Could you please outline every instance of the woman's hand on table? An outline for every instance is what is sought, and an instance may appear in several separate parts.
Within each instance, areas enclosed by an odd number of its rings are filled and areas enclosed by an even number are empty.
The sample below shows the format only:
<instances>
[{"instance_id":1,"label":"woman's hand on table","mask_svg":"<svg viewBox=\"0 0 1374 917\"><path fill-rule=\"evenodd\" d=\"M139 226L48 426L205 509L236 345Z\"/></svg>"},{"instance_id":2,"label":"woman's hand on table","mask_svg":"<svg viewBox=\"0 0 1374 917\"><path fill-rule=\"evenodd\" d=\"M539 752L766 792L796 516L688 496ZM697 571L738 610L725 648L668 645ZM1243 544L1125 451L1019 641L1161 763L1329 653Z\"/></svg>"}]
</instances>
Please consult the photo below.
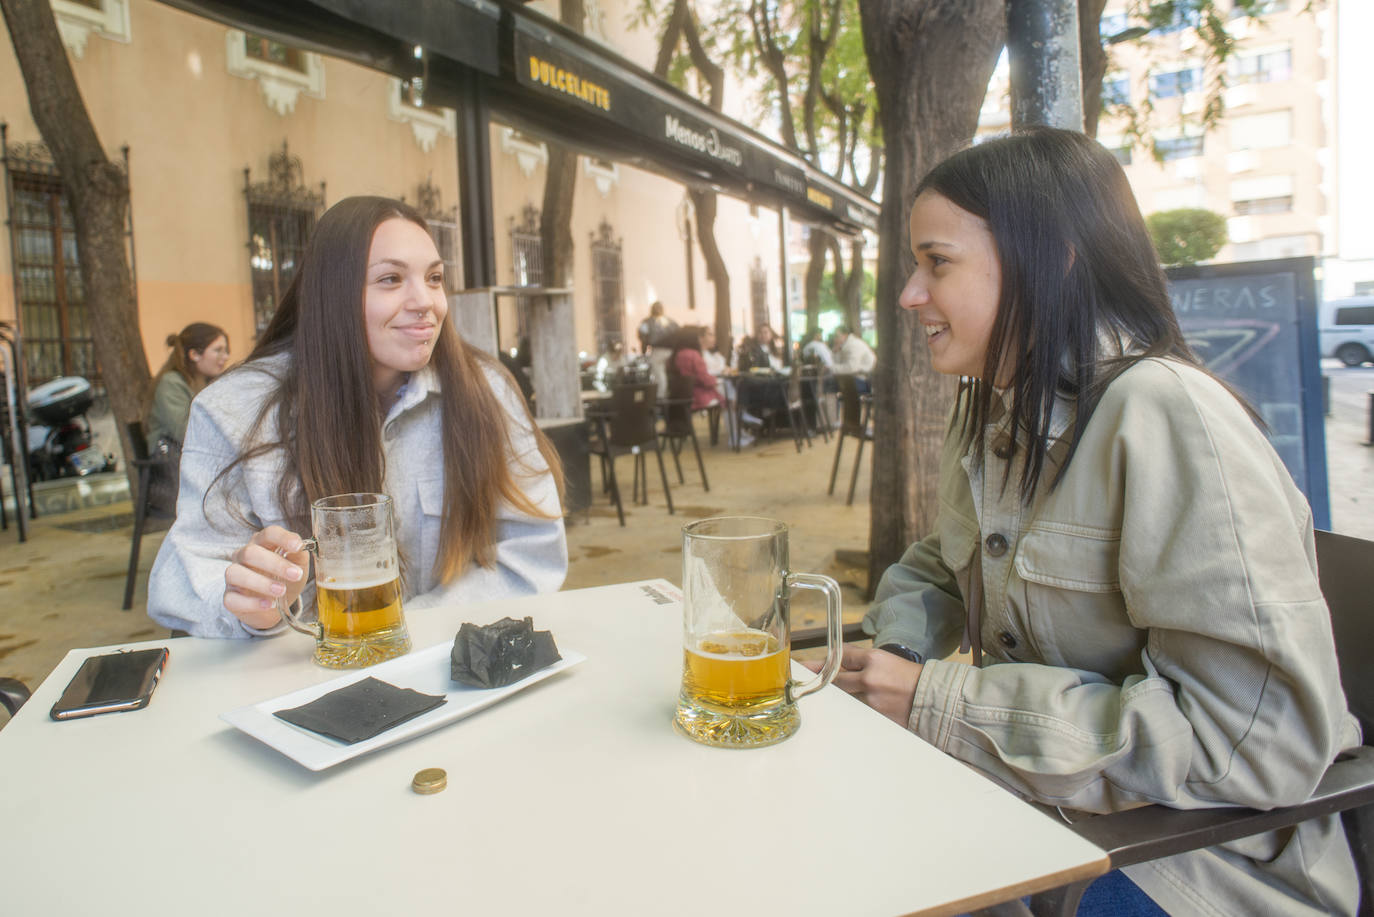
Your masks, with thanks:
<instances>
[{"instance_id":1,"label":"woman's hand on table","mask_svg":"<svg viewBox=\"0 0 1374 917\"><path fill-rule=\"evenodd\" d=\"M288 606L295 602L304 588L309 559L300 536L279 526L271 526L255 533L247 544L235 551L225 574L224 607L246 625L260 630L275 627L280 620L277 600Z\"/></svg>"},{"instance_id":2,"label":"woman's hand on table","mask_svg":"<svg viewBox=\"0 0 1374 917\"><path fill-rule=\"evenodd\" d=\"M841 664L833 682L836 686L860 700L905 728L908 724L922 665L905 659L883 650L859 647L845 644ZM822 661L802 663L813 671L820 671Z\"/></svg>"}]
</instances>

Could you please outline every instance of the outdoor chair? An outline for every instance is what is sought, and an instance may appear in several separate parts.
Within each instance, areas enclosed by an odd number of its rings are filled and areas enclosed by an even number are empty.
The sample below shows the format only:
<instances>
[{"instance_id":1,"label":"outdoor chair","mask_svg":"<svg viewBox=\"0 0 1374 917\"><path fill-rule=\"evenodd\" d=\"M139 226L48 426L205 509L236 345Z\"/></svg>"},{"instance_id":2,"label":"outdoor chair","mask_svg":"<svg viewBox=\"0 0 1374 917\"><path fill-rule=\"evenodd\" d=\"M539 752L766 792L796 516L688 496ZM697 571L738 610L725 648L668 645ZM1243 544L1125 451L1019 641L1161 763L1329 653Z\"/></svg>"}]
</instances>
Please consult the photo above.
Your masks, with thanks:
<instances>
[{"instance_id":1,"label":"outdoor chair","mask_svg":"<svg viewBox=\"0 0 1374 917\"><path fill-rule=\"evenodd\" d=\"M849 374L838 374L837 378L842 412L842 421L827 494L833 495L842 452L846 437L857 438L858 449L854 462L846 505L852 505L865 442L871 442L873 438L871 423L872 395L859 395L856 376Z\"/></svg>"},{"instance_id":2,"label":"outdoor chair","mask_svg":"<svg viewBox=\"0 0 1374 917\"><path fill-rule=\"evenodd\" d=\"M693 380L689 377L670 373L668 379L669 397L659 403L663 420L663 426L658 436L666 442L672 455L680 485L685 483L680 460L680 455L686 443L690 439L700 472L704 490L709 493L709 482L696 435L692 407Z\"/></svg>"},{"instance_id":3,"label":"outdoor chair","mask_svg":"<svg viewBox=\"0 0 1374 917\"><path fill-rule=\"evenodd\" d=\"M1374 857L1374 750L1369 743L1374 741L1374 670L1368 662L1374 649L1374 617L1370 613L1370 597L1374 595L1374 542L1317 530L1316 545L1320 586L1330 612L1342 683L1350 709L1360 723L1366 744L1341 755L1327 770L1312 796L1301 804L1265 811L1242 808L1179 810L1153 805L1105 815L1077 815L1069 827L1108 853L1112 870L1299 824L1313 818L1341 812L1361 883L1360 915L1374 914L1370 883ZM1029 913L1041 917L1072 917L1090 880L1032 896ZM1053 817L1061 817L1052 808L1045 809Z\"/></svg>"},{"instance_id":4,"label":"outdoor chair","mask_svg":"<svg viewBox=\"0 0 1374 917\"><path fill-rule=\"evenodd\" d=\"M834 375L822 364L803 364L801 368L801 376L803 395L803 400L809 407L811 416L807 419L820 433L824 442L828 444L830 434L833 424L829 407L829 396L826 390L826 384Z\"/></svg>"},{"instance_id":5,"label":"outdoor chair","mask_svg":"<svg viewBox=\"0 0 1374 917\"><path fill-rule=\"evenodd\" d=\"M589 452L601 458L603 490L609 489L616 506L620 526L625 525L622 500L615 472L615 458L622 454L634 455L634 500L647 506L647 476L645 453L651 449L656 455L669 514L675 513L658 436L655 410L657 384L651 381L612 387L612 396L598 405L591 414L598 431L589 441Z\"/></svg>"},{"instance_id":6,"label":"outdoor chair","mask_svg":"<svg viewBox=\"0 0 1374 917\"><path fill-rule=\"evenodd\" d=\"M5 677L0 677L0 705L6 709L10 716L14 715L30 696L30 692L24 684L16 679Z\"/></svg>"},{"instance_id":7,"label":"outdoor chair","mask_svg":"<svg viewBox=\"0 0 1374 917\"><path fill-rule=\"evenodd\" d=\"M136 492L133 496L134 508L134 523L122 610L129 610L132 605L141 541L149 522L169 522L175 518L177 482L179 473L179 455L168 451L150 455L142 423L132 422L125 426L133 456L132 466L137 469Z\"/></svg>"},{"instance_id":8,"label":"outdoor chair","mask_svg":"<svg viewBox=\"0 0 1374 917\"><path fill-rule=\"evenodd\" d=\"M1360 880L1362 917L1374 914L1371 879L1374 868L1374 746L1374 670L1367 664L1374 647L1374 616L1370 616L1370 596L1374 595L1374 542L1318 530L1315 534L1320 586L1330 612L1341 677L1349 708L1360 723L1366 744L1341 754L1329 767L1311 797L1301 804L1265 811L1246 808L1176 809L1153 805L1102 815L1075 813L1069 827L1107 853L1112 870L1295 825L1316 817L1341 813ZM975 913L1001 917L1072 917L1091 879L1031 896L1029 907L1016 899ZM824 646L826 637L823 626L794 631L790 645L793 650ZM844 642L867 639L857 621L843 627ZM1050 818L1065 818L1052 807L1039 806Z\"/></svg>"}]
</instances>

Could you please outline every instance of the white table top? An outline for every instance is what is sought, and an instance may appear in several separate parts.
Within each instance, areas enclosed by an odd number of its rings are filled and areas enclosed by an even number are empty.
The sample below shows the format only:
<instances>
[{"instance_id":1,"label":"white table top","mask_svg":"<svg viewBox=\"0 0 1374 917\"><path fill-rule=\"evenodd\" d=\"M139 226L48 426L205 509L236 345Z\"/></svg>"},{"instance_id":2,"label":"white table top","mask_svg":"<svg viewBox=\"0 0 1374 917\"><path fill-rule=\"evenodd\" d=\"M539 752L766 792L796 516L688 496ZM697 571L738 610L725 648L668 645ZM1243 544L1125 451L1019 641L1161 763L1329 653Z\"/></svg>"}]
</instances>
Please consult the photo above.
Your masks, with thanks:
<instances>
[{"instance_id":1,"label":"white table top","mask_svg":"<svg viewBox=\"0 0 1374 917\"><path fill-rule=\"evenodd\" d=\"M1062 826L833 687L802 700L800 733L775 747L737 752L696 745L671 728L681 662L679 592L659 580L413 613L408 621L417 648L450 640L461 622L528 616L587 661L469 718L316 774L218 720L218 713L338 676L309 662L310 639L293 633L262 641L170 640L171 657L163 680L146 710L55 723L46 714L88 650L71 652L0 734L0 908L7 916L60 914L463 914L846 915L949 914L1105 871L1106 855ZM416 770L446 768L449 787L438 795L418 796L408 786Z\"/></svg>"}]
</instances>

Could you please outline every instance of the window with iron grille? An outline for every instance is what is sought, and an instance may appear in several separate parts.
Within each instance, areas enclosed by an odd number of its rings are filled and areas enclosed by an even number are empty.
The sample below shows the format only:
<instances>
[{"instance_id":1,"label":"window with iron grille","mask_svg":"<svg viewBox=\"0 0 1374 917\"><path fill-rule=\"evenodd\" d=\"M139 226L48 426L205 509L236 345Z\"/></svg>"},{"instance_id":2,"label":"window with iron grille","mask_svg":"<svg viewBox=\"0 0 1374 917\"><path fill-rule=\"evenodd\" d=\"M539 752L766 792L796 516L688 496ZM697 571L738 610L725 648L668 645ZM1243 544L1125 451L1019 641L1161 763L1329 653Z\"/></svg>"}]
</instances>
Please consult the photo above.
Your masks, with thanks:
<instances>
[{"instance_id":1,"label":"window with iron grille","mask_svg":"<svg viewBox=\"0 0 1374 917\"><path fill-rule=\"evenodd\" d=\"M29 386L62 376L80 375L95 383L98 372L94 357L94 347L80 274L74 222L71 209L59 179L30 173L11 173L12 231L17 256L15 264L20 302L20 323Z\"/></svg>"},{"instance_id":2,"label":"window with iron grille","mask_svg":"<svg viewBox=\"0 0 1374 917\"><path fill-rule=\"evenodd\" d=\"M245 195L247 199L249 260L256 335L265 329L293 278L319 213L324 207L324 183L320 184L318 193L304 186L301 161L290 153L284 141L282 149L269 158L269 177L265 182L251 183L249 169L244 169Z\"/></svg>"},{"instance_id":3,"label":"window with iron grille","mask_svg":"<svg viewBox=\"0 0 1374 917\"><path fill-rule=\"evenodd\" d=\"M510 234L512 249L513 286L541 286L544 280L543 255L540 233L540 210L528 203L522 210L519 223L512 217L510 223ZM523 340L528 333L528 311L530 300L525 297L517 297L515 309L516 325L516 340Z\"/></svg>"},{"instance_id":4,"label":"window with iron grille","mask_svg":"<svg viewBox=\"0 0 1374 917\"><path fill-rule=\"evenodd\" d=\"M27 385L33 386L65 375L85 376L99 396L105 390L96 359L89 310L85 300L72 210L55 163L44 143L6 143L4 125L0 123L0 150L3 154L13 260L16 281L18 325L23 342L23 360ZM126 223L126 236L132 248L132 226ZM131 271L136 266L130 255Z\"/></svg>"},{"instance_id":5,"label":"window with iron grille","mask_svg":"<svg viewBox=\"0 0 1374 917\"><path fill-rule=\"evenodd\" d=\"M624 344L624 318L622 240L615 237L611 225L603 219L596 233L591 234L590 250L592 255L595 302L595 324L598 353L609 353L615 344Z\"/></svg>"},{"instance_id":6,"label":"window with iron grille","mask_svg":"<svg viewBox=\"0 0 1374 917\"><path fill-rule=\"evenodd\" d=\"M540 286L543 281L543 257L539 231L540 211L532 205L526 205L522 211L519 223L513 217L510 222L510 234L512 249L513 284L517 286Z\"/></svg>"},{"instance_id":7,"label":"window with iron grille","mask_svg":"<svg viewBox=\"0 0 1374 917\"><path fill-rule=\"evenodd\" d=\"M457 206L444 209L440 187L433 184L431 176L416 187L416 208L424 218L444 265L445 289L450 293L458 291L458 272L455 253L457 233Z\"/></svg>"},{"instance_id":8,"label":"window with iron grille","mask_svg":"<svg viewBox=\"0 0 1374 917\"><path fill-rule=\"evenodd\" d=\"M767 274L760 258L756 256L750 270L750 293L751 313L754 329L769 322L769 314L767 300Z\"/></svg>"}]
</instances>

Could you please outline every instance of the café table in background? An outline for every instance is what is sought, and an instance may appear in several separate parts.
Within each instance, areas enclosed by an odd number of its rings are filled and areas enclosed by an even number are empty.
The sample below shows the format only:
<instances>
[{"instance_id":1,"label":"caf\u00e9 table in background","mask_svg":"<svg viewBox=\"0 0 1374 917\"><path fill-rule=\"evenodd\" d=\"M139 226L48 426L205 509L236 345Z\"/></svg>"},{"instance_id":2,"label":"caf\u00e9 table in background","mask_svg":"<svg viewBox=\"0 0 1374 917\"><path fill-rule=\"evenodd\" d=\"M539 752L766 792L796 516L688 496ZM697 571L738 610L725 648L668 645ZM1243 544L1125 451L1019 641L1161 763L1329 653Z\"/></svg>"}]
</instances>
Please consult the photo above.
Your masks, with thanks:
<instances>
[{"instance_id":1,"label":"caf\u00e9 table in background","mask_svg":"<svg viewBox=\"0 0 1374 917\"><path fill-rule=\"evenodd\" d=\"M1099 874L1107 868L1104 853L1062 825L833 687L801 701L801 732L776 747L739 751L702 747L675 733L671 725L682 662L680 593L666 580L653 580L495 602L414 611L407 618L417 649L451 640L461 623L527 616L587 660L466 719L322 771L312 772L218 719L220 713L338 677L310 663L310 640L292 633L257 641L182 639L129 645L171 647L169 666L147 709L58 723L46 713L89 650L72 650L0 734L0 910L9 917L58 914L347 915L458 913L516 915L846 915L951 914ZM417 770L445 768L448 789L422 797L409 788Z\"/></svg>"}]
</instances>

